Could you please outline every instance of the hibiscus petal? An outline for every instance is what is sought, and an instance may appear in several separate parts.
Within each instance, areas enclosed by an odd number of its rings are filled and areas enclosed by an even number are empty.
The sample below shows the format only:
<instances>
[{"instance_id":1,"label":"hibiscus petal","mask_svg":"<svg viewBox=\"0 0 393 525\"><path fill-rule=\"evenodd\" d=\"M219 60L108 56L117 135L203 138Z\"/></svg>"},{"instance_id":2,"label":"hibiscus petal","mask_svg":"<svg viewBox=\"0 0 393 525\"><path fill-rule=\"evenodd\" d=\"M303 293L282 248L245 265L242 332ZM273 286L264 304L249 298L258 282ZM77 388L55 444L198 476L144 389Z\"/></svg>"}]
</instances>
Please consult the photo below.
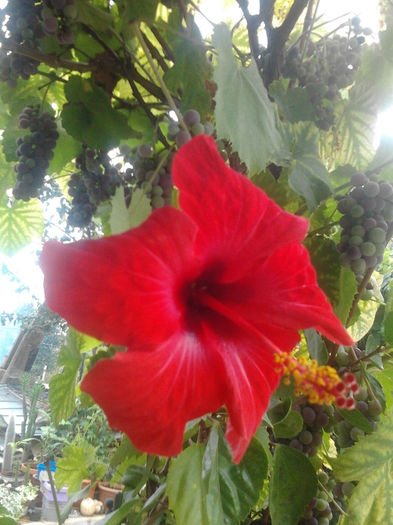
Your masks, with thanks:
<instances>
[{"instance_id":1,"label":"hibiscus petal","mask_svg":"<svg viewBox=\"0 0 393 525\"><path fill-rule=\"evenodd\" d=\"M209 336L210 343L214 343L219 351L223 365L223 373L226 377L225 382L227 386L225 397L225 402L229 415L226 436L232 451L233 459L236 463L240 462L266 410L273 391L277 388L280 376L277 372L274 358L275 352L275 345L265 337L255 337L240 330L236 332L232 327L231 338L217 338L214 331Z\"/></svg>"},{"instance_id":2,"label":"hibiscus petal","mask_svg":"<svg viewBox=\"0 0 393 525\"><path fill-rule=\"evenodd\" d=\"M263 333L267 330L274 332L272 325L277 327L277 338L272 334L268 336L280 346L280 330L297 330L309 328L314 328L334 342L348 346L354 343L333 311L325 295L318 286L315 271L311 264L307 250L301 244L292 244L278 250L252 275L237 283L238 292L234 294L233 287L223 287L216 291L219 299L256 327Z\"/></svg>"},{"instance_id":3,"label":"hibiscus petal","mask_svg":"<svg viewBox=\"0 0 393 525\"><path fill-rule=\"evenodd\" d=\"M220 379L222 375L220 362L212 346L201 345L200 340L191 333L178 332L153 351L130 351L119 353L112 359L99 361L85 377L81 386L103 409L111 426L126 433L138 449L153 454L171 456L179 454L182 449L184 428L186 421L199 417L209 412L215 411L223 405L223 389Z\"/></svg>"},{"instance_id":4,"label":"hibiscus petal","mask_svg":"<svg viewBox=\"0 0 393 525\"><path fill-rule=\"evenodd\" d=\"M155 211L140 227L119 235L67 244L52 241L45 244L40 261L45 276L44 283L46 300L49 307L63 317L75 328L104 341L127 346L137 337L149 342L159 343L179 329L182 315L182 306L174 295L176 290L175 282L192 266L193 254L192 244L195 234L195 226L186 215L173 208L167 207Z\"/></svg>"},{"instance_id":5,"label":"hibiscus petal","mask_svg":"<svg viewBox=\"0 0 393 525\"><path fill-rule=\"evenodd\" d=\"M175 156L172 169L174 183L180 189L179 200L180 206L198 226L197 248L202 253L208 251L211 255L226 258L227 271L224 280L228 281L235 280L238 275L243 275L257 266L278 248L292 242L300 242L305 236L308 226L308 220L285 212L245 177L228 167L219 154L213 138L199 135L183 146ZM239 264L232 261L240 256Z\"/></svg>"}]
</instances>

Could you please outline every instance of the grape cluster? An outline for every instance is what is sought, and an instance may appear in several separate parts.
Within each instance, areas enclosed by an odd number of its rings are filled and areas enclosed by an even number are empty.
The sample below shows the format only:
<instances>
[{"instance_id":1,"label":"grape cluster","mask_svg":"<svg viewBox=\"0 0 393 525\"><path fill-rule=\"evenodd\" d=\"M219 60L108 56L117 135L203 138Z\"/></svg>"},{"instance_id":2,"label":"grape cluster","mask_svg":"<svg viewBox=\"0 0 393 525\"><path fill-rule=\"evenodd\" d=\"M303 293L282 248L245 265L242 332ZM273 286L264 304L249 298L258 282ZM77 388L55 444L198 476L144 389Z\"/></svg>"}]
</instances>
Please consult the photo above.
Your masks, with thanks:
<instances>
[{"instance_id":1,"label":"grape cluster","mask_svg":"<svg viewBox=\"0 0 393 525\"><path fill-rule=\"evenodd\" d=\"M190 109L184 112L183 118L184 122L190 131L182 130L177 122L170 122L168 129L168 134L167 136L168 140L175 141L179 148L187 142L194 136L201 134L204 134L209 136L214 134L215 130L213 125L209 120L202 124L199 112L193 109Z\"/></svg>"},{"instance_id":2,"label":"grape cluster","mask_svg":"<svg viewBox=\"0 0 393 525\"><path fill-rule=\"evenodd\" d=\"M322 38L317 43L309 42L303 55L296 46L290 48L284 59L282 74L293 81L297 81L299 86L305 88L312 103L318 127L327 131L334 123L334 110L333 103L340 99L340 90L349 86L353 83L356 72L360 65L361 59L361 44L365 41L364 36L357 33L359 26L355 32L352 25L351 38L336 35L331 38Z\"/></svg>"},{"instance_id":3,"label":"grape cluster","mask_svg":"<svg viewBox=\"0 0 393 525\"><path fill-rule=\"evenodd\" d=\"M171 200L173 185L172 179L170 171L170 164L174 154L170 153L161 168L157 171L158 164L160 163L160 157L154 154L153 149L150 144L145 143L130 151L128 155L123 147L123 153L126 153L125 160L129 161L132 167L127 169L125 173L125 181L143 189L150 199L152 208L155 209L171 204Z\"/></svg>"},{"instance_id":4,"label":"grape cluster","mask_svg":"<svg viewBox=\"0 0 393 525\"><path fill-rule=\"evenodd\" d=\"M110 159L106 152L97 152L94 150L86 147L80 155L76 158L75 165L78 171L72 174L68 183L68 192L72 200L72 207L68 216L68 224L73 227L84 227L89 224L99 204L106 201L113 196L117 188L121 183L117 168L111 165Z\"/></svg>"},{"instance_id":5,"label":"grape cluster","mask_svg":"<svg viewBox=\"0 0 393 525\"><path fill-rule=\"evenodd\" d=\"M337 523L340 512L340 508L344 511L348 499L351 495L355 486L353 483L348 482L342 483L338 483L334 478L330 477L330 472L325 470L320 470L317 475L318 477L318 488L317 493L308 506L303 517L299 522L299 525L328 525L331 523Z\"/></svg>"},{"instance_id":6,"label":"grape cluster","mask_svg":"<svg viewBox=\"0 0 393 525\"><path fill-rule=\"evenodd\" d=\"M27 106L22 111L18 118L18 124L21 129L27 129L31 132L16 140L17 148L17 154L19 162L13 167L17 175L17 181L12 193L16 199L27 201L32 197L37 197L38 191L42 185L49 165L49 161L53 156L53 150L59 135L57 129L55 119L47 112L39 113L39 106Z\"/></svg>"},{"instance_id":7,"label":"grape cluster","mask_svg":"<svg viewBox=\"0 0 393 525\"><path fill-rule=\"evenodd\" d=\"M272 437L273 442L285 444L302 452L306 455L311 457L316 455L319 447L322 442L322 434L323 430L328 431L332 426L333 408L330 406L313 404L305 403L294 406L293 409L301 414L303 421L303 427L300 433L292 439L288 439Z\"/></svg>"},{"instance_id":8,"label":"grape cluster","mask_svg":"<svg viewBox=\"0 0 393 525\"><path fill-rule=\"evenodd\" d=\"M78 16L78 10L74 0L43 0L44 5L41 12L42 26L44 33L51 36L56 36L57 40L60 44L67 45L73 44L74 36L72 32L72 27Z\"/></svg>"},{"instance_id":9,"label":"grape cluster","mask_svg":"<svg viewBox=\"0 0 393 525\"><path fill-rule=\"evenodd\" d=\"M38 40L44 36L40 20L41 4L27 0L12 0L7 3L6 7L2 9L1 16L1 23L5 25L7 32L7 42L29 49L33 49L37 48ZM14 52L1 50L0 55L0 80L14 86L18 78L20 77L26 80L32 75L36 73L39 63L31 58Z\"/></svg>"},{"instance_id":10,"label":"grape cluster","mask_svg":"<svg viewBox=\"0 0 393 525\"><path fill-rule=\"evenodd\" d=\"M337 247L340 253L340 262L345 266L350 266L356 275L361 278L368 268L373 268L382 261L383 255L387 241L387 233L393 222L393 185L385 181L378 181L378 176L374 174L368 176L360 172L354 174L351 179L351 183L354 187L347 195L339 198L337 206L338 211L343 214L340 220L342 231L340 241Z\"/></svg>"}]
</instances>

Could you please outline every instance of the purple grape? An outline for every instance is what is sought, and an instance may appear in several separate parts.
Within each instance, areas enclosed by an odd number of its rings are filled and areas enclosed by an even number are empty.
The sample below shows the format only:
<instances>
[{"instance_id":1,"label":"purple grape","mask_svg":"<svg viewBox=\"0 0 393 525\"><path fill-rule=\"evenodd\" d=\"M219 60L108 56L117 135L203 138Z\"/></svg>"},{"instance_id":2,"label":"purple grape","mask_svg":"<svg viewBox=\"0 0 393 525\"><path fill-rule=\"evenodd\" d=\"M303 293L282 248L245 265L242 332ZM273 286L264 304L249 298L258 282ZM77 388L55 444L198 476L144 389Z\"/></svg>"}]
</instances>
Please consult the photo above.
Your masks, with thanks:
<instances>
[{"instance_id":1,"label":"purple grape","mask_svg":"<svg viewBox=\"0 0 393 525\"><path fill-rule=\"evenodd\" d=\"M303 419L306 425L307 425L311 426L314 422L316 418L316 412L310 407L307 406L303 408L302 413Z\"/></svg>"},{"instance_id":2,"label":"purple grape","mask_svg":"<svg viewBox=\"0 0 393 525\"><path fill-rule=\"evenodd\" d=\"M197 110L191 109L185 112L183 116L183 119L186 125L191 128L194 124L200 123L200 115Z\"/></svg>"},{"instance_id":3,"label":"purple grape","mask_svg":"<svg viewBox=\"0 0 393 525\"><path fill-rule=\"evenodd\" d=\"M176 135L176 143L178 147L179 148L191 140L191 135L188 131L182 130Z\"/></svg>"}]
</instances>

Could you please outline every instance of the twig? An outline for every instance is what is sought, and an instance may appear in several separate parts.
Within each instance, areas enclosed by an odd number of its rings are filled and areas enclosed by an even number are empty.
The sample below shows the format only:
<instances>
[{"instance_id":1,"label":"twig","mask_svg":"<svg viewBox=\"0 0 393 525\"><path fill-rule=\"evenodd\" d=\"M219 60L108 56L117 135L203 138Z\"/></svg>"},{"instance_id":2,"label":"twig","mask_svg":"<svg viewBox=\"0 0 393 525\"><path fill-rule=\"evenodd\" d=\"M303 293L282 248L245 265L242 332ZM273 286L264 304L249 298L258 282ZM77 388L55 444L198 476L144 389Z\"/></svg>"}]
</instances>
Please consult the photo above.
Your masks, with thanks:
<instances>
[{"instance_id":1,"label":"twig","mask_svg":"<svg viewBox=\"0 0 393 525\"><path fill-rule=\"evenodd\" d=\"M91 65L84 62L76 62L67 59L63 59L53 55L47 55L43 54L38 51L22 46L10 43L5 39L0 39L2 50L11 51L16 54L30 58L35 61L44 63L55 68L62 68L82 72L87 72L92 70Z\"/></svg>"},{"instance_id":2,"label":"twig","mask_svg":"<svg viewBox=\"0 0 393 525\"><path fill-rule=\"evenodd\" d=\"M259 63L259 49L258 34L257 36L259 26L260 26L263 20L261 13L257 15L250 15L248 8L248 0L236 0L246 20L247 24L247 28L250 46L251 54L257 64Z\"/></svg>"},{"instance_id":3,"label":"twig","mask_svg":"<svg viewBox=\"0 0 393 525\"><path fill-rule=\"evenodd\" d=\"M50 465L49 461L46 461L45 464L46 470L47 472L53 498L56 514L57 519L59 525L62 525L63 521L61 518L60 511L58 503L56 490L53 479L52 474L50 469Z\"/></svg>"},{"instance_id":4,"label":"twig","mask_svg":"<svg viewBox=\"0 0 393 525\"><path fill-rule=\"evenodd\" d=\"M170 107L175 113L178 119L180 125L186 132L188 129L167 87L158 69L148 48L138 25L136 22L133 26L134 30L141 45L148 61L166 98L168 103Z\"/></svg>"}]
</instances>

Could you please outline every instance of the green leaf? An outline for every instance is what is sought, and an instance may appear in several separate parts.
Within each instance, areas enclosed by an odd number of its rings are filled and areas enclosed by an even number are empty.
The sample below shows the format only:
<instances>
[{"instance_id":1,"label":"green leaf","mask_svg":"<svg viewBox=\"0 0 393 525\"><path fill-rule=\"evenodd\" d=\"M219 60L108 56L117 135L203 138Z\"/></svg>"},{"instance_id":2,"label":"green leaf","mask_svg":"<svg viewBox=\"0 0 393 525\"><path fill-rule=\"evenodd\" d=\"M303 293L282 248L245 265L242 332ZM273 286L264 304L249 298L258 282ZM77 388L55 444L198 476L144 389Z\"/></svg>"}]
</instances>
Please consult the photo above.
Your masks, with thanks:
<instances>
[{"instance_id":1,"label":"green leaf","mask_svg":"<svg viewBox=\"0 0 393 525\"><path fill-rule=\"evenodd\" d=\"M349 334L356 343L365 336L369 332L373 325L376 313L380 305L377 301L371 300L365 301L360 299L358 306L360 313L355 322L348 327L347 330Z\"/></svg>"},{"instance_id":2,"label":"green leaf","mask_svg":"<svg viewBox=\"0 0 393 525\"><path fill-rule=\"evenodd\" d=\"M196 523L203 525L209 525L206 506L204 500L207 491L202 479L202 464L205 447L198 445L192 445L172 461L169 470L167 480L167 492L169 500L169 506L175 514L177 522L186 525L192 525Z\"/></svg>"},{"instance_id":3,"label":"green leaf","mask_svg":"<svg viewBox=\"0 0 393 525\"><path fill-rule=\"evenodd\" d=\"M298 88L285 89L282 81L276 80L271 83L269 87L269 95L273 97L279 108L280 112L284 114L286 120L290 122L309 121L314 121L314 110L307 91L303 88L297 87Z\"/></svg>"},{"instance_id":4,"label":"green leaf","mask_svg":"<svg viewBox=\"0 0 393 525\"><path fill-rule=\"evenodd\" d=\"M246 517L251 507L255 504L267 473L267 462L266 455L261 444L256 440L252 441L243 459L239 465L233 463L229 449L218 426L214 424L206 446L192 445L173 461L169 470L167 482L167 492L169 499L169 506L174 511L177 522L186 525L235 525Z\"/></svg>"},{"instance_id":5,"label":"green leaf","mask_svg":"<svg viewBox=\"0 0 393 525\"><path fill-rule=\"evenodd\" d=\"M29 202L15 201L10 206L7 197L5 194L0 197L0 251L8 255L12 255L26 245L30 243L32 239L41 237L43 230L43 222L42 209L39 202L35 199L30 200Z\"/></svg>"},{"instance_id":6,"label":"green leaf","mask_svg":"<svg viewBox=\"0 0 393 525\"><path fill-rule=\"evenodd\" d=\"M90 146L94 148L109 148L118 145L121 139L125 139L135 134L127 124L127 117L119 111L112 108L109 96L103 89L99 87L91 80L85 79L75 75L70 77L64 89L68 103L63 105L62 116L62 124L67 133L81 142L85 142Z\"/></svg>"},{"instance_id":7,"label":"green leaf","mask_svg":"<svg viewBox=\"0 0 393 525\"><path fill-rule=\"evenodd\" d=\"M381 385L386 399L386 405L390 410L393 406L393 363L389 363L385 363L383 370L378 370L374 373L375 377Z\"/></svg>"},{"instance_id":8,"label":"green leaf","mask_svg":"<svg viewBox=\"0 0 393 525\"><path fill-rule=\"evenodd\" d=\"M121 463L127 458L133 458L142 455L142 453L136 449L126 435L123 435L122 439L119 446L116 450L111 459L110 463L111 467L117 466Z\"/></svg>"},{"instance_id":9,"label":"green leaf","mask_svg":"<svg viewBox=\"0 0 393 525\"><path fill-rule=\"evenodd\" d=\"M348 525L387 525L393 523L393 463L393 449L392 445L393 425L392 413L390 412L378 425L377 431L360 439L358 443L351 447L344 450L338 458L332 461L335 477L341 481L359 481L347 505L346 511L349 515L347 521Z\"/></svg>"},{"instance_id":10,"label":"green leaf","mask_svg":"<svg viewBox=\"0 0 393 525\"><path fill-rule=\"evenodd\" d=\"M338 302L335 308L335 312L337 316L345 326L348 316L349 312L353 303L354 298L357 292L358 286L355 276L351 269L345 267L341 267L340 271L339 282L339 291Z\"/></svg>"},{"instance_id":11,"label":"green leaf","mask_svg":"<svg viewBox=\"0 0 393 525\"><path fill-rule=\"evenodd\" d=\"M317 361L319 365L323 365L327 363L329 357L326 345L323 340L321 336L313 329L305 329L304 332L306 339L308 348L311 358Z\"/></svg>"},{"instance_id":12,"label":"green leaf","mask_svg":"<svg viewBox=\"0 0 393 525\"><path fill-rule=\"evenodd\" d=\"M272 525L296 525L304 513L306 507L315 495L317 490L317 479L315 471L308 458L300 452L294 449L284 445L277 445L275 451L273 462L272 476L270 483L269 505L272 522Z\"/></svg>"},{"instance_id":13,"label":"green leaf","mask_svg":"<svg viewBox=\"0 0 393 525\"><path fill-rule=\"evenodd\" d=\"M390 311L386 316L384 324L384 330L385 340L388 344L393 345L393 311Z\"/></svg>"},{"instance_id":14,"label":"green leaf","mask_svg":"<svg viewBox=\"0 0 393 525\"><path fill-rule=\"evenodd\" d=\"M125 7L124 15L128 23L137 20L154 21L158 4L158 0L144 0L144 2L140 2L140 0L127 0Z\"/></svg>"},{"instance_id":15,"label":"green leaf","mask_svg":"<svg viewBox=\"0 0 393 525\"><path fill-rule=\"evenodd\" d=\"M89 0L76 0L75 4L76 4L78 11L78 22L84 23L91 27L100 32L105 31L111 26L113 22L111 14L103 10L98 7L93 5Z\"/></svg>"},{"instance_id":16,"label":"green leaf","mask_svg":"<svg viewBox=\"0 0 393 525\"><path fill-rule=\"evenodd\" d=\"M278 438L282 438L289 439L293 438L299 434L302 430L303 426L303 419L300 413L295 411L291 410L282 420L273 425L273 429L274 435Z\"/></svg>"},{"instance_id":17,"label":"green leaf","mask_svg":"<svg viewBox=\"0 0 393 525\"><path fill-rule=\"evenodd\" d=\"M141 224L151 214L151 207L150 202L146 194L142 189L138 188L133 191L131 202L128 208L126 207L123 188L119 187L111 201L112 205L112 210L110 216L110 221L111 233L114 234L122 233Z\"/></svg>"},{"instance_id":18,"label":"green leaf","mask_svg":"<svg viewBox=\"0 0 393 525\"><path fill-rule=\"evenodd\" d=\"M356 84L350 90L348 100L343 100L338 106L338 111L336 129L332 147L337 149L337 143L340 149L333 155L337 164L350 164L359 169L365 169L373 157L374 151L373 143L374 137L374 129L377 113L374 101L374 94L371 86L367 87Z\"/></svg>"},{"instance_id":19,"label":"green leaf","mask_svg":"<svg viewBox=\"0 0 393 525\"><path fill-rule=\"evenodd\" d=\"M95 346L96 340L88 336L81 334L70 328L68 332L65 344L60 350L57 363L58 367L63 367L63 371L53 376L50 381L49 395L49 399L51 410L51 415L52 421L56 424L63 420L68 419L74 411L75 405L75 389L78 377L80 365L82 361L81 352L85 351Z\"/></svg>"},{"instance_id":20,"label":"green leaf","mask_svg":"<svg viewBox=\"0 0 393 525\"><path fill-rule=\"evenodd\" d=\"M210 108L210 95L206 88L206 81L211 77L211 66L206 57L206 50L197 25L191 19L186 30L177 28L176 33L176 37L173 42L173 51L175 58L175 64L164 75L164 80L172 92L176 93L180 90L182 92L180 108L183 111L189 109L195 109L201 114L202 121Z\"/></svg>"},{"instance_id":21,"label":"green leaf","mask_svg":"<svg viewBox=\"0 0 393 525\"><path fill-rule=\"evenodd\" d=\"M368 419L357 409L353 410L341 410L337 409L337 410L343 419L367 433L373 432L373 427Z\"/></svg>"},{"instance_id":22,"label":"green leaf","mask_svg":"<svg viewBox=\"0 0 393 525\"><path fill-rule=\"evenodd\" d=\"M6 191L14 186L16 179L15 173L12 167L6 160L4 154L0 149L0 203Z\"/></svg>"},{"instance_id":23,"label":"green leaf","mask_svg":"<svg viewBox=\"0 0 393 525\"><path fill-rule=\"evenodd\" d=\"M90 479L90 473L88 467L94 459L94 449L93 445L83 446L70 445L63 448L63 457L57 460L55 477L56 487L59 489L64 486L68 486L68 493L79 492L83 479Z\"/></svg>"},{"instance_id":24,"label":"green leaf","mask_svg":"<svg viewBox=\"0 0 393 525\"><path fill-rule=\"evenodd\" d=\"M369 165L367 170L374 170L379 169L383 166L385 166L380 172L379 176L381 180L386 180L393 183L393 137L384 135L380 138L380 142L377 150L373 159Z\"/></svg>"},{"instance_id":25,"label":"green leaf","mask_svg":"<svg viewBox=\"0 0 393 525\"><path fill-rule=\"evenodd\" d=\"M218 61L214 76L217 86L215 114L218 138L227 138L232 143L233 149L239 153L241 160L245 162L251 175L263 170L268 163L282 157L283 142L276 125L274 105L269 99L256 65L253 60L248 68L239 67L232 51L231 33L226 25L222 24L215 27L213 38L213 43L218 52Z\"/></svg>"},{"instance_id":26,"label":"green leaf","mask_svg":"<svg viewBox=\"0 0 393 525\"><path fill-rule=\"evenodd\" d=\"M332 192L331 186L329 178L329 174L319 155L319 131L313 123L309 122L301 122L291 125L287 125L283 128L285 135L289 152L294 162L289 177L289 184L293 191L305 198L308 206L310 210L314 210L320 202L326 199Z\"/></svg>"},{"instance_id":27,"label":"green leaf","mask_svg":"<svg viewBox=\"0 0 393 525\"><path fill-rule=\"evenodd\" d=\"M100 521L100 525L117 525L124 522L125 518L129 517L130 512L131 512L133 507L141 502L139 497L135 497L124 503L120 507L120 508L107 515ZM138 523L132 522L136 525Z\"/></svg>"},{"instance_id":28,"label":"green leaf","mask_svg":"<svg viewBox=\"0 0 393 525\"><path fill-rule=\"evenodd\" d=\"M49 173L60 173L63 168L80 153L81 149L81 144L72 137L65 132L61 127L58 127L59 137L57 141L56 146L54 150L54 155L50 162L48 170Z\"/></svg>"},{"instance_id":29,"label":"green leaf","mask_svg":"<svg viewBox=\"0 0 393 525\"><path fill-rule=\"evenodd\" d=\"M309 252L311 260L317 274L317 280L319 285L325 293L334 307L337 304L339 299L339 286L341 266L339 260L339 254L333 241L329 238L319 235L313 235L312 237L306 238L305 245Z\"/></svg>"}]
</instances>

